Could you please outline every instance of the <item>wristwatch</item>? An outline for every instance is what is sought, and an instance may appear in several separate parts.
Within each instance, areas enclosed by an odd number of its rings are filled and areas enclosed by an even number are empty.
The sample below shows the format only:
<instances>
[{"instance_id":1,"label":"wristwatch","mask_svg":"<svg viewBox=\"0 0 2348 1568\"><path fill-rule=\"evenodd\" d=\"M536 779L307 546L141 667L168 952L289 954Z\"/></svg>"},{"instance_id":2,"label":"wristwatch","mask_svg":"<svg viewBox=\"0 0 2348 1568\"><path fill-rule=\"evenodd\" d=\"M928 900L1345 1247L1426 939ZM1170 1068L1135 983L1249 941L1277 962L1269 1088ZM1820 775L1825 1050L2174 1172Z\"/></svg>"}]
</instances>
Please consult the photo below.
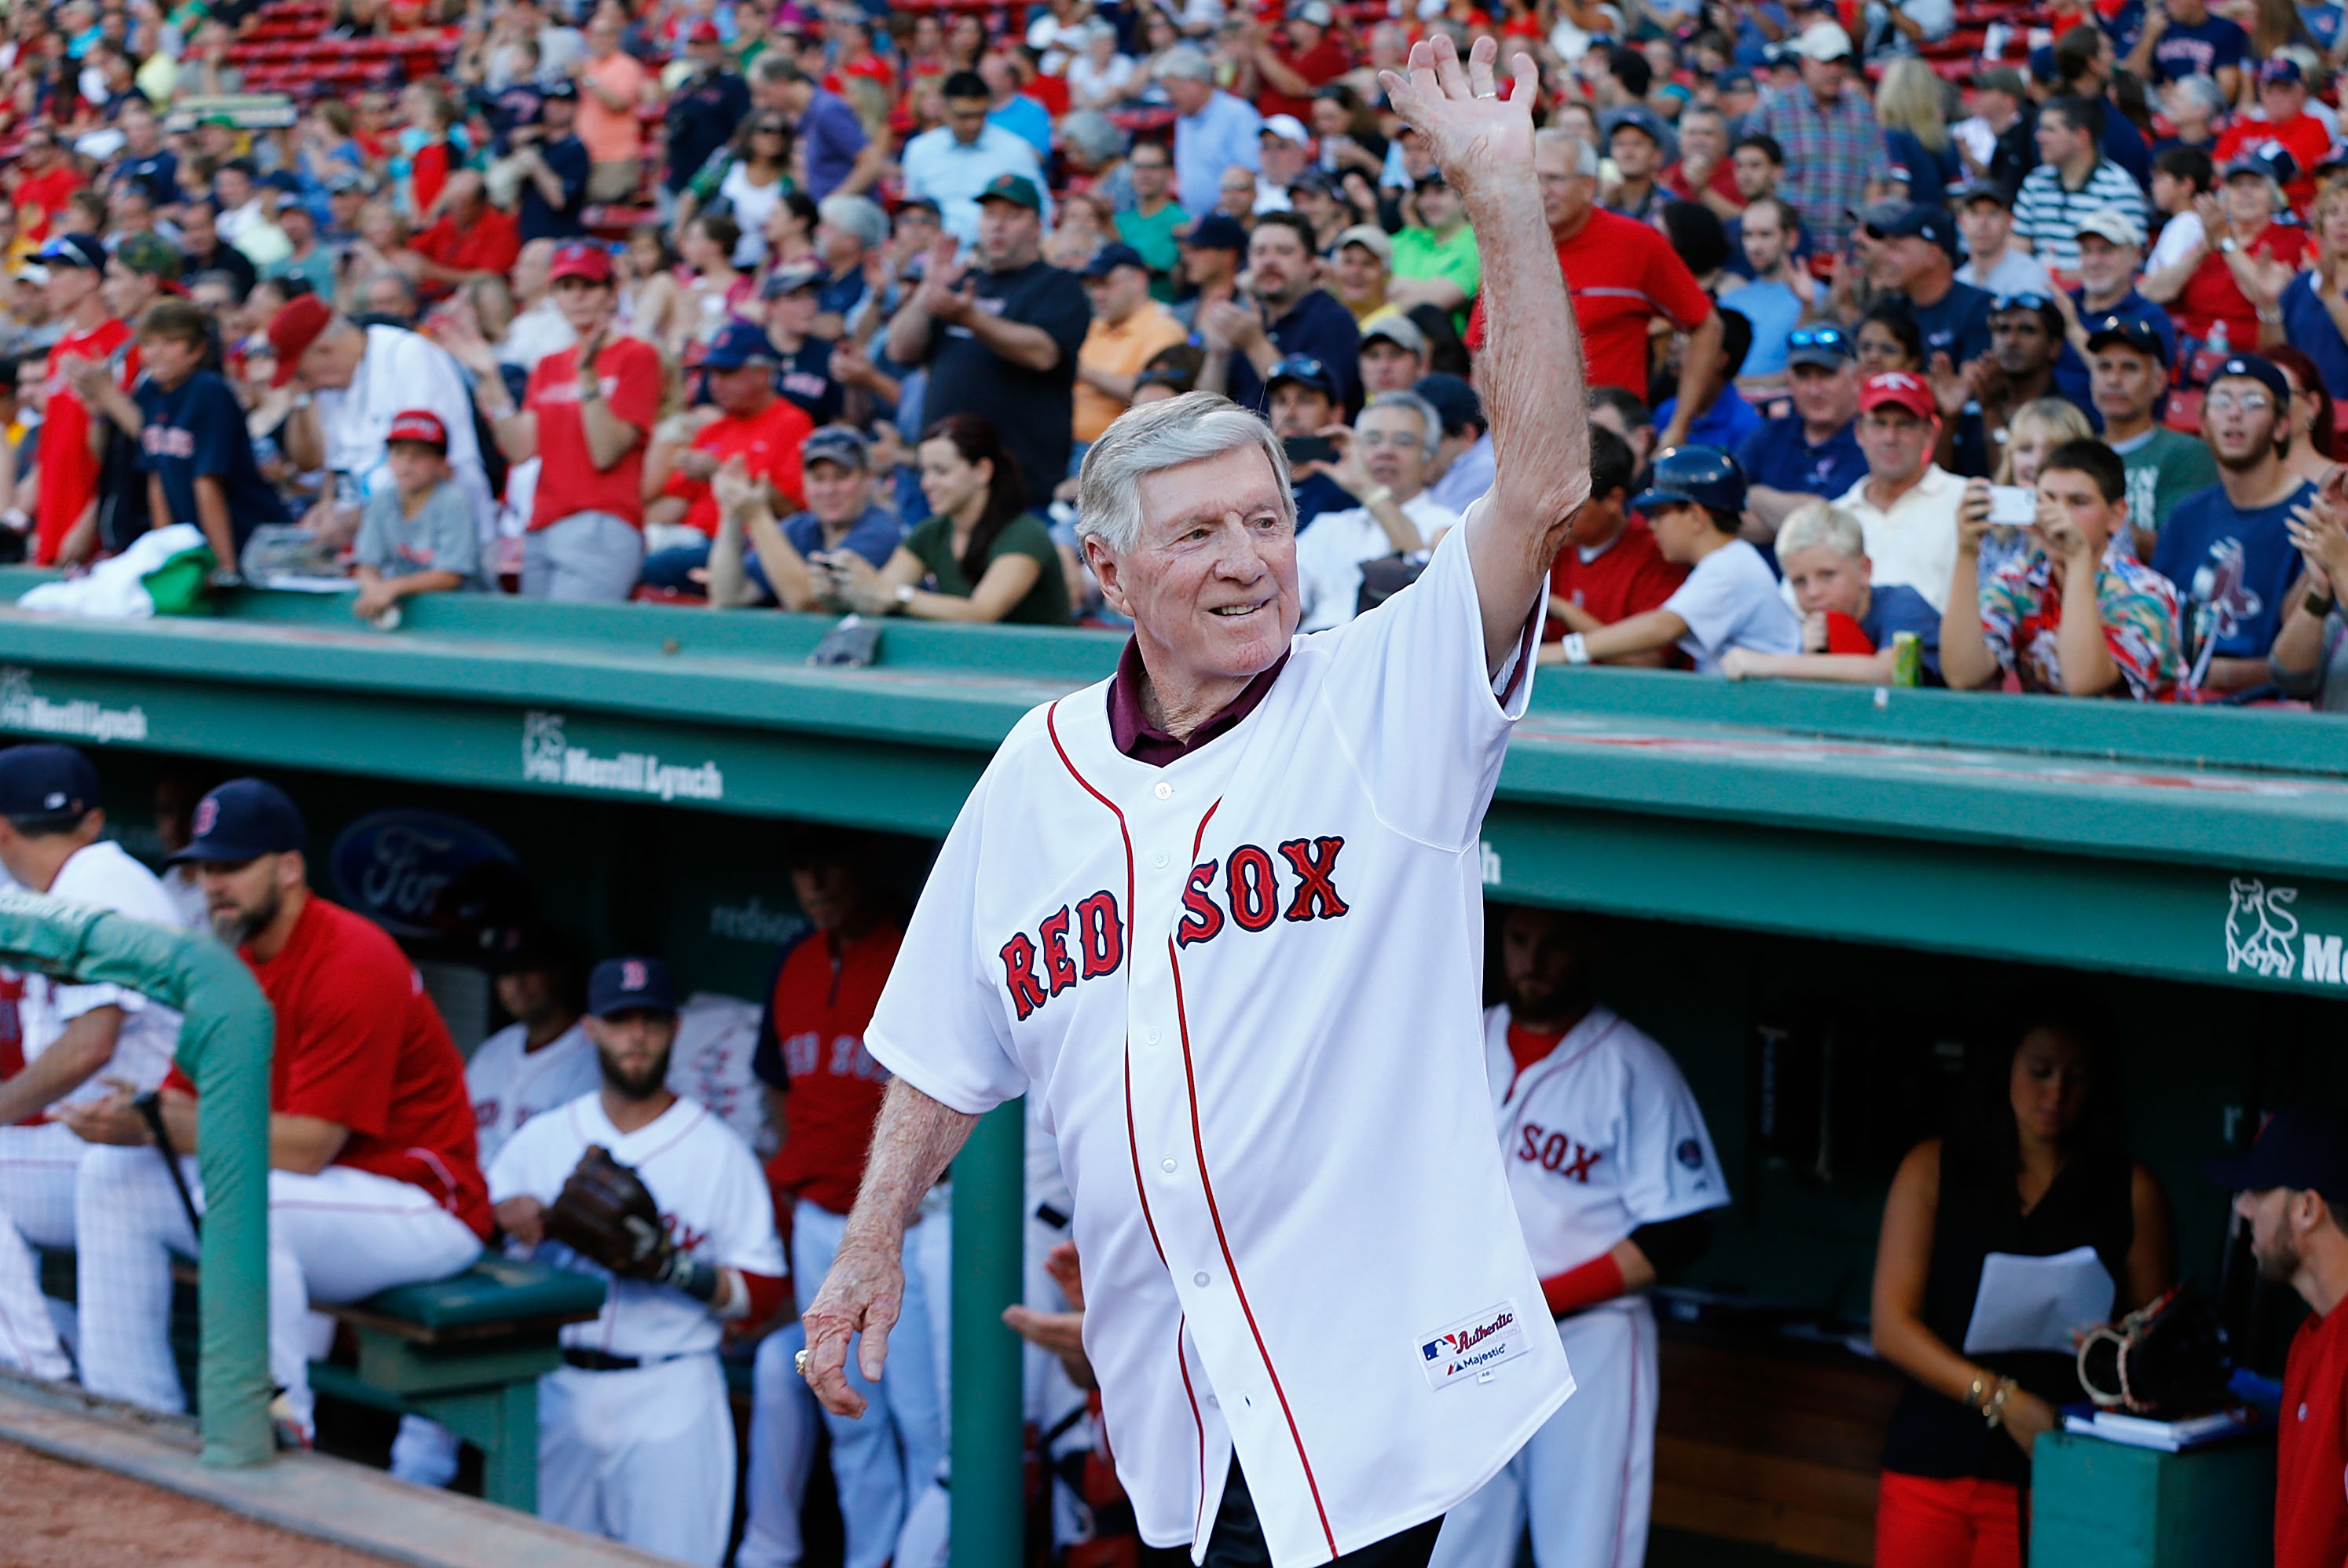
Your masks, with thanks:
<instances>
[{"instance_id":1,"label":"wristwatch","mask_svg":"<svg viewBox=\"0 0 2348 1568\"><path fill-rule=\"evenodd\" d=\"M2239 251L2240 247L2239 240L2229 234L2219 240L2218 247L2222 253L2231 254Z\"/></svg>"},{"instance_id":2,"label":"wristwatch","mask_svg":"<svg viewBox=\"0 0 2348 1568\"><path fill-rule=\"evenodd\" d=\"M919 590L912 583L900 583L893 590L893 598L896 605L901 609L910 607L914 600Z\"/></svg>"}]
</instances>

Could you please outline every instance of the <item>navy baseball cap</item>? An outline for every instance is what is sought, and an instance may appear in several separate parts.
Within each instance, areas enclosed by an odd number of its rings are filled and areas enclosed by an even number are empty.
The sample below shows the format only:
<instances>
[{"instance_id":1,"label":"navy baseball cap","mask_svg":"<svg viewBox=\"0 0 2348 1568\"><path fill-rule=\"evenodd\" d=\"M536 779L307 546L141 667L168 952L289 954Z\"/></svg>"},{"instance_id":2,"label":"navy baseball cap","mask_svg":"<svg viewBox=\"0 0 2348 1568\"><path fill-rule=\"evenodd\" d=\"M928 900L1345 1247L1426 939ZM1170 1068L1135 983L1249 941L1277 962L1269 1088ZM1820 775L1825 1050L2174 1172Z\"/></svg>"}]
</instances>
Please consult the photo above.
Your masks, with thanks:
<instances>
[{"instance_id":1,"label":"navy baseball cap","mask_svg":"<svg viewBox=\"0 0 2348 1568\"><path fill-rule=\"evenodd\" d=\"M2299 62L2286 56L2277 55L2267 59L2259 68L2258 79L2260 84L2278 84L2304 85L2305 77Z\"/></svg>"},{"instance_id":2,"label":"navy baseball cap","mask_svg":"<svg viewBox=\"0 0 2348 1568\"><path fill-rule=\"evenodd\" d=\"M864 436L854 427L843 424L832 424L817 428L803 440L800 454L803 467L810 467L818 461L829 461L844 468L863 470L870 467L870 447Z\"/></svg>"},{"instance_id":3,"label":"navy baseball cap","mask_svg":"<svg viewBox=\"0 0 2348 1568\"><path fill-rule=\"evenodd\" d=\"M1148 272L1148 263L1133 246L1123 243L1112 243L1102 246L1080 273L1087 282L1106 279L1117 266L1133 267Z\"/></svg>"},{"instance_id":4,"label":"navy baseball cap","mask_svg":"<svg viewBox=\"0 0 2348 1568\"><path fill-rule=\"evenodd\" d=\"M1723 70L1716 74L1715 80L1715 90L1720 92L1756 91L1756 84L1753 73L1748 69L1739 67Z\"/></svg>"},{"instance_id":5,"label":"navy baseball cap","mask_svg":"<svg viewBox=\"0 0 2348 1568\"><path fill-rule=\"evenodd\" d=\"M1962 210L1976 201L1990 201L2011 211L2013 206L2013 196L1998 181L1976 180L1968 182L1952 194L1952 204L1955 209Z\"/></svg>"},{"instance_id":6,"label":"navy baseball cap","mask_svg":"<svg viewBox=\"0 0 2348 1568\"><path fill-rule=\"evenodd\" d=\"M1179 243L1202 248L1212 248L1245 252L1248 241L1247 232L1237 221L1225 213L1214 212L1200 218L1177 236Z\"/></svg>"},{"instance_id":7,"label":"navy baseball cap","mask_svg":"<svg viewBox=\"0 0 2348 1568\"><path fill-rule=\"evenodd\" d=\"M769 275L761 290L762 297L767 300L777 299L803 289L814 287L824 282L828 274L820 264L813 262L798 262L783 266Z\"/></svg>"},{"instance_id":8,"label":"navy baseball cap","mask_svg":"<svg viewBox=\"0 0 2348 1568\"><path fill-rule=\"evenodd\" d=\"M99 241L89 234L77 232L61 235L47 241L36 254L36 259L53 267L61 265L104 273L108 256Z\"/></svg>"},{"instance_id":9,"label":"navy baseball cap","mask_svg":"<svg viewBox=\"0 0 2348 1568\"><path fill-rule=\"evenodd\" d=\"M2091 353L2113 344L2119 344L2157 359L2165 366L2168 363L2167 346L2160 335L2147 319L2140 316L2112 314L2105 315L2088 329L2087 346Z\"/></svg>"},{"instance_id":10,"label":"navy baseball cap","mask_svg":"<svg viewBox=\"0 0 2348 1568\"><path fill-rule=\"evenodd\" d=\"M2239 355L2229 357L2214 369L2208 377L2208 385L2213 388L2218 380L2230 377L2245 377L2258 380L2271 392L2279 404L2289 402L2291 392L2289 382L2279 367L2264 357L2253 355Z\"/></svg>"},{"instance_id":11,"label":"navy baseball cap","mask_svg":"<svg viewBox=\"0 0 2348 1568\"><path fill-rule=\"evenodd\" d=\"M266 780L250 777L227 781L201 799L193 815L193 838L187 846L169 857L170 863L199 861L239 863L263 854L302 851L306 837L299 809L283 790Z\"/></svg>"},{"instance_id":12,"label":"navy baseball cap","mask_svg":"<svg viewBox=\"0 0 2348 1568\"><path fill-rule=\"evenodd\" d=\"M1956 236L1953 223L1947 210L1940 206L1915 201L1887 222L1869 221L1868 227L1874 237L1886 240L1915 236L1928 239L1953 255L1956 249Z\"/></svg>"},{"instance_id":13,"label":"navy baseball cap","mask_svg":"<svg viewBox=\"0 0 2348 1568\"><path fill-rule=\"evenodd\" d=\"M0 751L0 817L15 821L43 819L76 822L98 804L98 777L88 758L73 747L55 743L27 743Z\"/></svg>"},{"instance_id":14,"label":"navy baseball cap","mask_svg":"<svg viewBox=\"0 0 2348 1568\"><path fill-rule=\"evenodd\" d=\"M2348 1205L2348 1119L2327 1108L2302 1107L2277 1110L2268 1119L2247 1154L2208 1160L2204 1169L2212 1181L2231 1191L2262 1191L2279 1189L2317 1191L2334 1206Z\"/></svg>"},{"instance_id":15,"label":"navy baseball cap","mask_svg":"<svg viewBox=\"0 0 2348 1568\"><path fill-rule=\"evenodd\" d=\"M2278 142L2270 140L2247 149L2225 164L2219 172L2221 181L2246 174L2266 178L2279 185L2287 185L2297 180L2301 171L2293 156Z\"/></svg>"},{"instance_id":16,"label":"navy baseball cap","mask_svg":"<svg viewBox=\"0 0 2348 1568\"><path fill-rule=\"evenodd\" d=\"M728 324L710 345L701 362L704 368L721 371L736 369L754 363L780 364L781 357L762 328L754 322L736 320Z\"/></svg>"},{"instance_id":17,"label":"navy baseball cap","mask_svg":"<svg viewBox=\"0 0 2348 1568\"><path fill-rule=\"evenodd\" d=\"M1479 431L1489 428L1478 394L1470 382L1454 374L1437 372L1422 377L1411 389L1436 408L1446 435L1473 426Z\"/></svg>"},{"instance_id":18,"label":"navy baseball cap","mask_svg":"<svg viewBox=\"0 0 2348 1568\"><path fill-rule=\"evenodd\" d=\"M592 970L588 982L588 1012L602 1018L624 1011L644 1010L674 1014L676 1010L675 985L669 966L660 958L625 956L604 960Z\"/></svg>"},{"instance_id":19,"label":"navy baseball cap","mask_svg":"<svg viewBox=\"0 0 2348 1568\"><path fill-rule=\"evenodd\" d=\"M1285 356L1273 365L1264 377L1266 392L1284 381L1294 382L1314 389L1334 399L1340 395L1333 374L1322 361L1313 356L1300 354Z\"/></svg>"}]
</instances>

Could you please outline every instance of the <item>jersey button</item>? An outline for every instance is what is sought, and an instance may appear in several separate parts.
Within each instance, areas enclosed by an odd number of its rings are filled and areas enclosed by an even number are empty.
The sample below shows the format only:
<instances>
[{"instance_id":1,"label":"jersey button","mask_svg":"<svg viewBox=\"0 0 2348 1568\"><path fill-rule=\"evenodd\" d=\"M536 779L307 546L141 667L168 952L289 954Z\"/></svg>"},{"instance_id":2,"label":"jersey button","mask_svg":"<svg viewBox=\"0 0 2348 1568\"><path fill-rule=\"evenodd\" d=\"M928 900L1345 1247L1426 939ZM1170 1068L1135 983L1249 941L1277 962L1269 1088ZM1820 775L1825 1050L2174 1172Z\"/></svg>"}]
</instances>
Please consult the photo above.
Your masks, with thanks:
<instances>
[{"instance_id":1,"label":"jersey button","mask_svg":"<svg viewBox=\"0 0 2348 1568\"><path fill-rule=\"evenodd\" d=\"M1194 1274L1193 1280L1195 1285L1204 1287L1210 1284L1210 1274L1203 1270Z\"/></svg>"},{"instance_id":2,"label":"jersey button","mask_svg":"<svg viewBox=\"0 0 2348 1568\"><path fill-rule=\"evenodd\" d=\"M1156 798L1161 800L1169 799L1172 797L1173 789L1170 784L1162 781L1156 784L1153 789L1153 792Z\"/></svg>"},{"instance_id":3,"label":"jersey button","mask_svg":"<svg viewBox=\"0 0 2348 1568\"><path fill-rule=\"evenodd\" d=\"M1147 1031L1145 1037L1148 1044L1153 1046L1159 1044L1161 1037L1160 1031L1155 1027Z\"/></svg>"},{"instance_id":4,"label":"jersey button","mask_svg":"<svg viewBox=\"0 0 2348 1568\"><path fill-rule=\"evenodd\" d=\"M1162 851L1155 854L1153 858L1153 864L1158 869L1165 869L1169 862L1169 856Z\"/></svg>"},{"instance_id":5,"label":"jersey button","mask_svg":"<svg viewBox=\"0 0 2348 1568\"><path fill-rule=\"evenodd\" d=\"M1172 1158L1167 1158L1161 1161L1161 1170L1168 1174L1175 1173L1179 1168L1178 1161Z\"/></svg>"}]
</instances>

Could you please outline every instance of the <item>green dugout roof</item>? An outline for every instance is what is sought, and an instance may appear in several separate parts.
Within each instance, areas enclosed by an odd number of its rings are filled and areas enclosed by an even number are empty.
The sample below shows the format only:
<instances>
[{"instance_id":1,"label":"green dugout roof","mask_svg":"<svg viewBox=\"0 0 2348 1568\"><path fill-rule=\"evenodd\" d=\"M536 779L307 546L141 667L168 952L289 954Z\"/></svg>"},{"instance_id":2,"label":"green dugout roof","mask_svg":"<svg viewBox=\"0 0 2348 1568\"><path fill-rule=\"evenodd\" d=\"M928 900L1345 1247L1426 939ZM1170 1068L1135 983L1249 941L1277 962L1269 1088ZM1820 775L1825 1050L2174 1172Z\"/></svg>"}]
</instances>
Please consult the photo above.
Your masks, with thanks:
<instances>
[{"instance_id":1,"label":"green dugout roof","mask_svg":"<svg viewBox=\"0 0 2348 1568\"><path fill-rule=\"evenodd\" d=\"M2348 923L2348 720L2314 715L1783 684L1741 686L1661 672L1545 669L1516 738L1485 834L1483 875L1493 896L1580 905L1617 913L2273 989L2339 993ZM808 666L829 618L653 607L560 605L446 594L408 603L404 630L381 634L354 622L343 596L246 592L221 618L98 623L0 611L0 729L15 735L417 781L836 821L942 836L994 747L1025 709L1107 676L1122 644L1114 634L889 623L877 665L857 672ZM0 571L0 602L43 574Z\"/></svg>"}]
</instances>

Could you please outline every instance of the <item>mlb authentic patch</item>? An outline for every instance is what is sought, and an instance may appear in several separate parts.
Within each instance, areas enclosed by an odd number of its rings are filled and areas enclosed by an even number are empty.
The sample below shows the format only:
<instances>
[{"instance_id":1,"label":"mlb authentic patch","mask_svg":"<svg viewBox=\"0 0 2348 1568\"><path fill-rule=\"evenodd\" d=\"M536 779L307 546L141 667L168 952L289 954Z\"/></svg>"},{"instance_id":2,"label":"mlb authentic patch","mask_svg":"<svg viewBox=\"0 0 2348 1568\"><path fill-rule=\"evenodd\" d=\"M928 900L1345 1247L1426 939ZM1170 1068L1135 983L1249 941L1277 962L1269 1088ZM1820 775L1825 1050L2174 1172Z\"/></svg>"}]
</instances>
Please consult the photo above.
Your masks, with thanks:
<instances>
[{"instance_id":1,"label":"mlb authentic patch","mask_svg":"<svg viewBox=\"0 0 2348 1568\"><path fill-rule=\"evenodd\" d=\"M1463 1383L1488 1380L1494 1367L1525 1354L1531 1348L1515 1302L1509 1299L1423 1336L1419 1347L1422 1367L1431 1387L1438 1391Z\"/></svg>"}]
</instances>

